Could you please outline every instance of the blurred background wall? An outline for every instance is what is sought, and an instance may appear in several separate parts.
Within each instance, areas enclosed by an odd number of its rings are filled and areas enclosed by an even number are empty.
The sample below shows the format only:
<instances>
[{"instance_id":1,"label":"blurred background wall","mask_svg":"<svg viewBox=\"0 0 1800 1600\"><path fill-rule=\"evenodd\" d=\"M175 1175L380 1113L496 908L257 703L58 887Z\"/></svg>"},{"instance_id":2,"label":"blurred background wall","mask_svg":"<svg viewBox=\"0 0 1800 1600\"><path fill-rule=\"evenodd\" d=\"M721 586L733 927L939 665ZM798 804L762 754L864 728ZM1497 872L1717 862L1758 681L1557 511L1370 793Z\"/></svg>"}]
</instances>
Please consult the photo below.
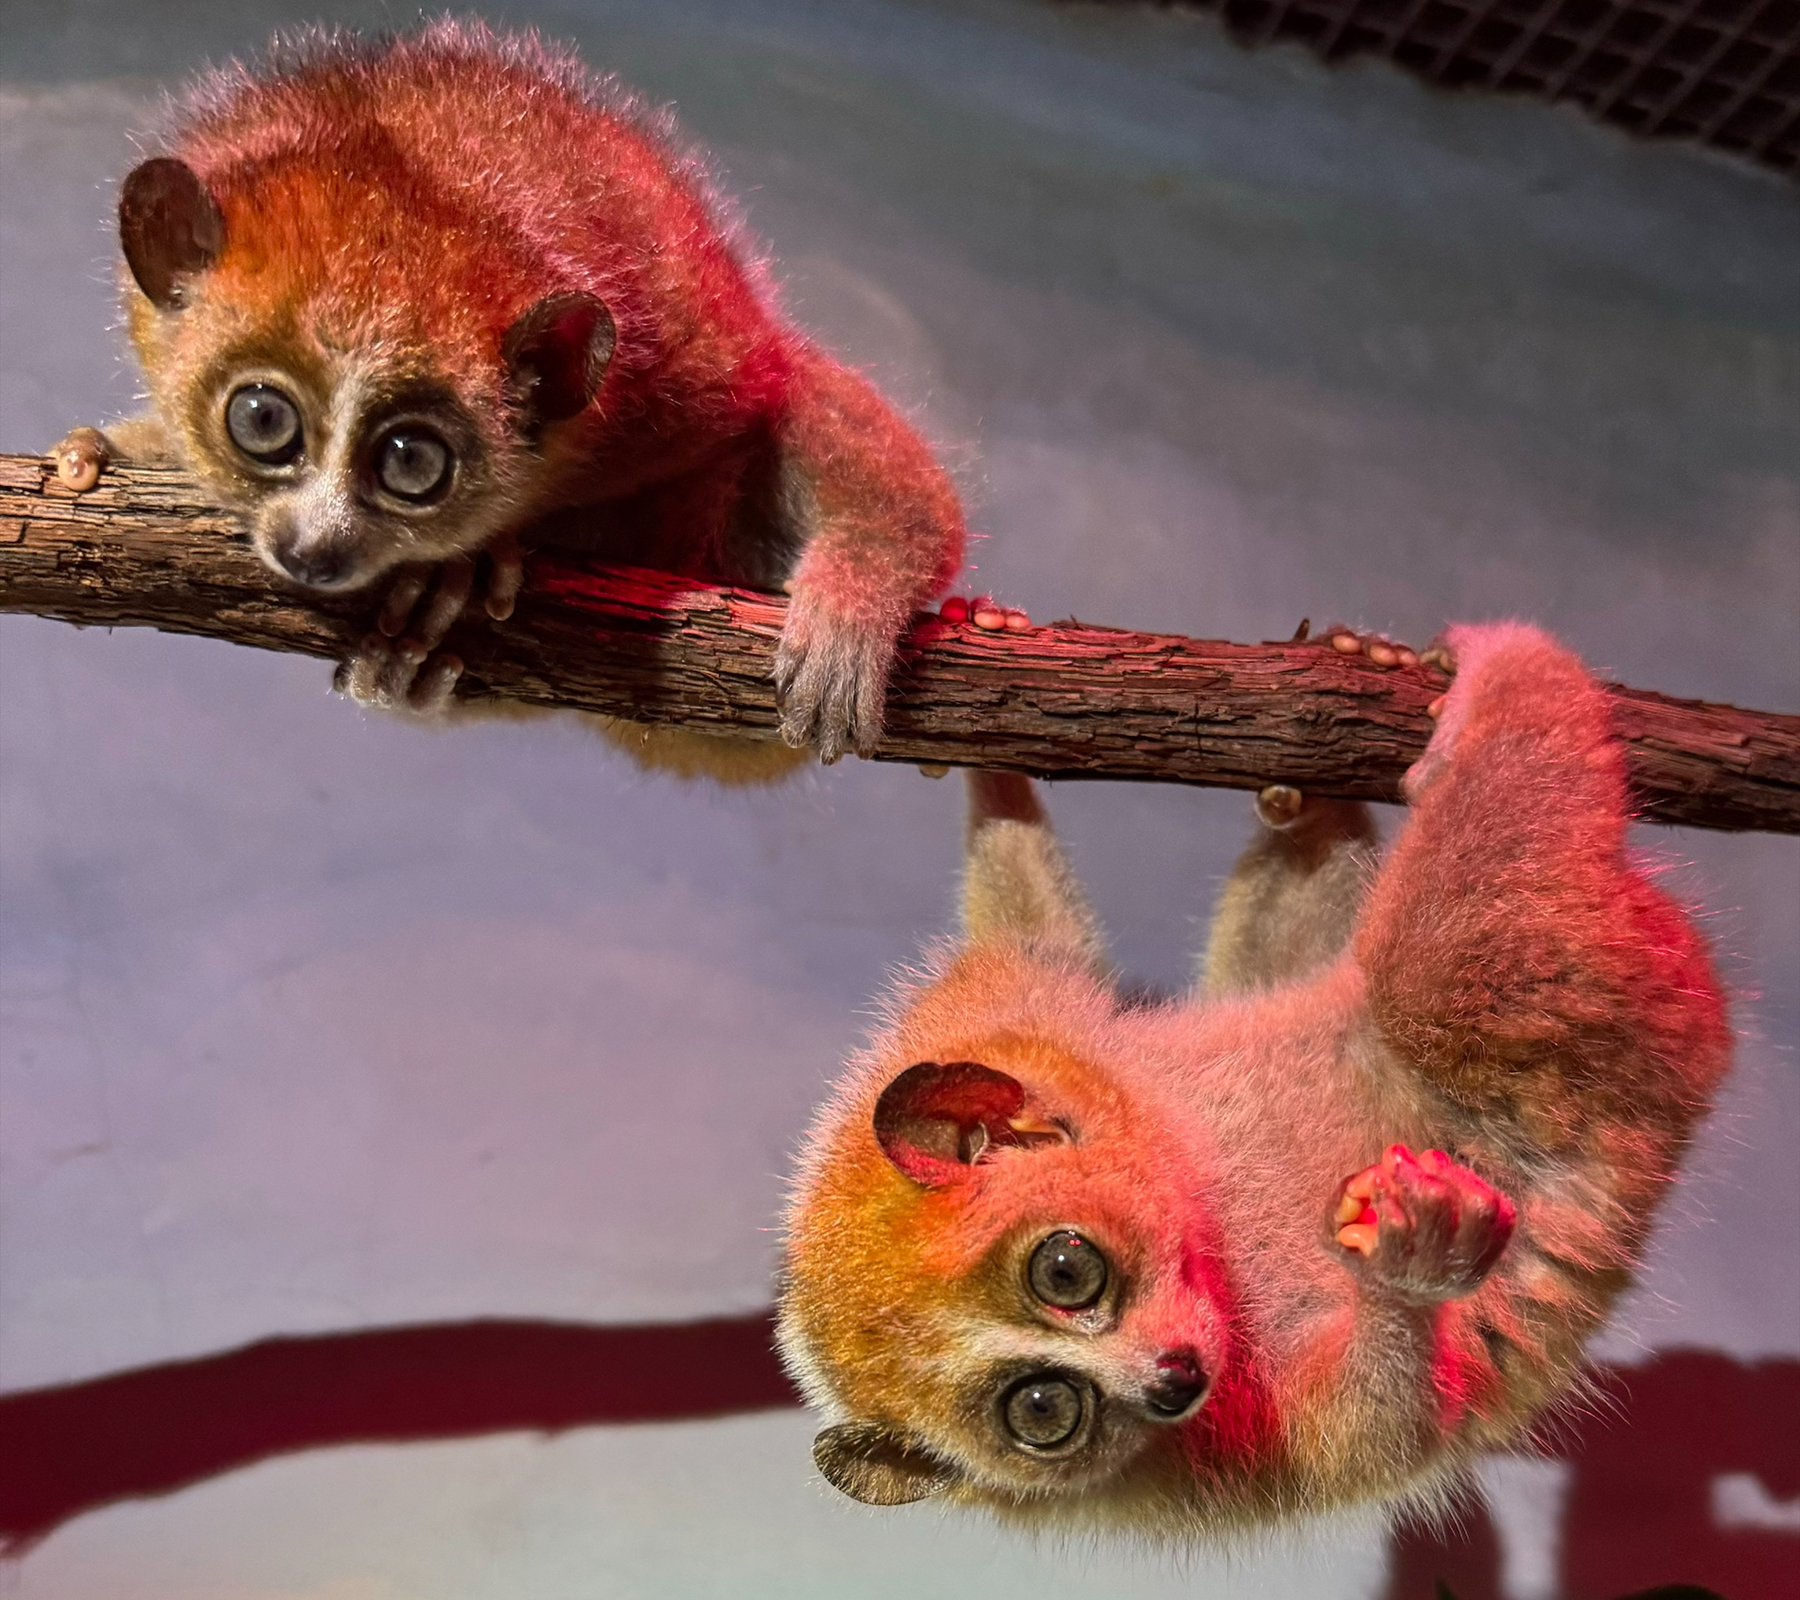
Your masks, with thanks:
<instances>
[{"instance_id":1,"label":"blurred background wall","mask_svg":"<svg viewBox=\"0 0 1800 1600\"><path fill-rule=\"evenodd\" d=\"M1627 1398L1583 1424L1568 1460L1494 1463L1459 1544L1389 1543L1373 1520L1333 1522L1220 1557L1039 1544L923 1507L877 1514L836 1499L810 1472L807 1418L772 1403L755 1315L768 1302L784 1164L887 970L950 916L960 788L854 760L771 793L726 794L652 778L560 723L422 732L333 699L324 666L195 640L0 618L0 1388L17 1393L214 1355L255 1340L495 1318L587 1324L746 1318L653 1422L311 1449L65 1521L0 1575L23 1600L555 1600L578 1596L1420 1596L1453 1566L1468 1595L1590 1596L1673 1577L1757 1583L1800 1567L1800 1167L1800 840L1643 830L1641 842L1698 903L1740 995L1741 1066L1657 1235L1648 1272L1599 1346ZM1633 144L1567 110L1438 94L1375 64L1330 71L1293 48L1241 52L1205 17L1009 0L596 0L488 8L493 20L535 25L679 110L780 260L790 314L878 378L954 462L979 533L972 583L1036 614L1241 639L1288 636L1303 614L1428 639L1444 618L1526 614L1560 631L1604 672L1661 691L1795 710L1800 695L1800 189L1713 155ZM131 409L136 379L113 322L111 196L166 85L301 19L404 25L404 5L117 4L0 4L0 449L44 449L69 425ZM1061 785L1051 804L1131 973L1176 986L1250 815L1244 796L1167 788Z\"/></svg>"}]
</instances>

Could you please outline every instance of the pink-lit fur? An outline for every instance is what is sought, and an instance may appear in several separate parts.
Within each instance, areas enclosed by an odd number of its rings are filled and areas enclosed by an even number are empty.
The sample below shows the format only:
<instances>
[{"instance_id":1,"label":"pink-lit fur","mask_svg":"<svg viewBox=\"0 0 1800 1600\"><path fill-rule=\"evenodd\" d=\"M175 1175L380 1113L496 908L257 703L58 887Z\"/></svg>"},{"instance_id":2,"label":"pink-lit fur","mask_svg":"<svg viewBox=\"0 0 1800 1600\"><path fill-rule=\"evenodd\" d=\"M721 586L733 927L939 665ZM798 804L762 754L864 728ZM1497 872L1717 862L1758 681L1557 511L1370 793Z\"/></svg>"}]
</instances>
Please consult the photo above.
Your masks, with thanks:
<instances>
[{"instance_id":1,"label":"pink-lit fur","mask_svg":"<svg viewBox=\"0 0 1800 1600\"><path fill-rule=\"evenodd\" d=\"M815 1453L828 1478L858 1497L887 1503L933 1493L1031 1521L1192 1537L1362 1501L1433 1503L1474 1453L1515 1440L1542 1409L1578 1386L1583 1346L1639 1263L1655 1211L1731 1054L1721 990L1691 921L1627 859L1623 753L1609 731L1607 698L1570 654L1534 628L1505 624L1451 630L1458 671L1431 746L1410 775L1411 816L1378 872L1362 807L1318 803L1300 838L1265 831L1246 852L1223 898L1204 987L1182 1002L1138 1006L1119 999L1091 918L1024 781L983 775L974 786L963 938L890 999L888 1023L841 1084L808 1138L791 1212L781 1340L792 1370L833 1421ZM1497 1211L1498 1264L1423 1291L1379 1249L1366 1259L1335 1236L1341 1185L1396 1144L1451 1152L1446 1174ZM880 1140L929 1136L930 1123L879 1128L883 1087L915 1063L976 1062L1024 1088L1023 1108L926 1184L901 1174ZM1094 1385L1079 1450L1034 1453L1005 1438L995 1420L1008 1374L1042 1365ZM1101 1247L1124 1287L1116 1303L1072 1315L1036 1304L1020 1283L1031 1243L1067 1227ZM1192 1351L1212 1386L1185 1421L1144 1420L1158 1351Z\"/></svg>"}]
</instances>

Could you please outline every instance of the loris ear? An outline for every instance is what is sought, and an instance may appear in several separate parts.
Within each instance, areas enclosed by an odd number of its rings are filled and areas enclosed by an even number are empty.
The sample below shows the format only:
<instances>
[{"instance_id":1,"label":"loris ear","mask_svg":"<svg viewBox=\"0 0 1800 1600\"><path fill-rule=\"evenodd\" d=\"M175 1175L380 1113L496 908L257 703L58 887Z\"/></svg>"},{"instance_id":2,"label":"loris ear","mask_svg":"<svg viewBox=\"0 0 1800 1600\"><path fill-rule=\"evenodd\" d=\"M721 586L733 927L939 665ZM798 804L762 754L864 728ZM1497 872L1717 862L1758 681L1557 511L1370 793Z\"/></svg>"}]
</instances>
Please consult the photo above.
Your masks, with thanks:
<instances>
[{"instance_id":1,"label":"loris ear","mask_svg":"<svg viewBox=\"0 0 1800 1600\"><path fill-rule=\"evenodd\" d=\"M175 309L184 303L182 279L210 268L224 247L225 233L223 215L197 175L181 160L163 157L145 161L129 172L121 188L118 211L120 239L126 261L141 291L161 310Z\"/></svg>"},{"instance_id":2,"label":"loris ear","mask_svg":"<svg viewBox=\"0 0 1800 1600\"><path fill-rule=\"evenodd\" d=\"M1100 970L1105 967L1104 942L1094 915L1058 844L1031 780L1017 774L971 770L968 774L969 807L963 904L964 931L970 944L1008 938L1041 945L1064 946Z\"/></svg>"},{"instance_id":3,"label":"loris ear","mask_svg":"<svg viewBox=\"0 0 1800 1600\"><path fill-rule=\"evenodd\" d=\"M877 1102L873 1117L874 1133L886 1157L903 1175L927 1187L939 1187L962 1179L990 1148L1068 1143L1068 1131L1024 1114L1026 1090L1015 1078L975 1062L938 1063L926 1061L910 1066L887 1085Z\"/></svg>"},{"instance_id":4,"label":"loris ear","mask_svg":"<svg viewBox=\"0 0 1800 1600\"><path fill-rule=\"evenodd\" d=\"M819 1471L835 1488L861 1503L877 1505L909 1504L939 1493L956 1480L957 1471L918 1449L899 1434L876 1423L848 1423L827 1428L816 1436L812 1456Z\"/></svg>"},{"instance_id":5,"label":"loris ear","mask_svg":"<svg viewBox=\"0 0 1800 1600\"><path fill-rule=\"evenodd\" d=\"M590 294L575 292L549 296L522 314L506 333L501 350L515 389L533 421L542 424L563 421L581 412L598 392L616 345L616 327L607 306Z\"/></svg>"}]
</instances>

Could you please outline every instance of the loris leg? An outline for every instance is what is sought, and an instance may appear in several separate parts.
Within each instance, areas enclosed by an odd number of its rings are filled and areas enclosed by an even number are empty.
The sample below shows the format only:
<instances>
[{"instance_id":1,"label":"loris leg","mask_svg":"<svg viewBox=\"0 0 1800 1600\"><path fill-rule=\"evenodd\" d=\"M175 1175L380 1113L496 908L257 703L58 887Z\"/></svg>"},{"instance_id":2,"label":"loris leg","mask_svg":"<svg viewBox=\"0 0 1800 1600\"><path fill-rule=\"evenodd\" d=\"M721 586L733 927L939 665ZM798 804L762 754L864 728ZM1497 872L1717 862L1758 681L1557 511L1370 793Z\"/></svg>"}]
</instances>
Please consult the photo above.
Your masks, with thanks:
<instances>
[{"instance_id":1,"label":"loris leg","mask_svg":"<svg viewBox=\"0 0 1800 1600\"><path fill-rule=\"evenodd\" d=\"M1201 967L1200 991L1209 998L1273 986L1307 974L1337 956L1350 937L1376 860L1379 837L1369 808L1362 803L1306 795L1290 785L1271 785L1257 795L1258 833L1237 861L1220 894ZM1364 653L1379 666L1415 665L1418 658L1410 649L1381 637L1334 626L1321 641L1341 653Z\"/></svg>"},{"instance_id":2,"label":"loris leg","mask_svg":"<svg viewBox=\"0 0 1800 1600\"><path fill-rule=\"evenodd\" d=\"M867 755L880 739L887 682L899 638L916 610L946 586L961 563L963 524L954 489L922 443L859 377L820 359L807 362L780 439L787 518L800 533L803 548L787 582L791 601L774 668L784 738L792 745L813 745L827 764L851 748Z\"/></svg>"},{"instance_id":3,"label":"loris leg","mask_svg":"<svg viewBox=\"0 0 1800 1600\"><path fill-rule=\"evenodd\" d=\"M1466 1438L1501 1437L1568 1381L1586 1338L1632 1272L1687 1135L1729 1059L1730 1040L1718 981L1691 921L1632 864L1624 848L1628 809L1623 750L1611 731L1608 698L1572 655L1534 628L1502 624L1451 630L1447 640L1456 675L1437 712L1437 731L1406 779L1412 814L1372 887L1352 948L1363 973L1375 1063L1402 1095L1456 1106L1464 1140L1511 1177L1520 1217L1513 1245L1475 1294L1440 1308L1431 1349L1439 1392L1455 1392L1443 1372L1477 1375L1492 1391Z\"/></svg>"},{"instance_id":4,"label":"loris leg","mask_svg":"<svg viewBox=\"0 0 1800 1600\"><path fill-rule=\"evenodd\" d=\"M1023 945L1075 952L1095 971L1105 971L1104 940L1090 906L1070 870L1031 780L1020 774L972 769L967 772L968 804L962 923L971 944L1011 940Z\"/></svg>"},{"instance_id":5,"label":"loris leg","mask_svg":"<svg viewBox=\"0 0 1800 1600\"><path fill-rule=\"evenodd\" d=\"M1201 989L1210 998L1271 986L1304 975L1339 954L1350 936L1376 857L1378 837L1370 811L1363 803L1306 796L1292 786L1272 785L1259 792L1255 806L1262 827L1235 865L1221 892L1203 960Z\"/></svg>"},{"instance_id":6,"label":"loris leg","mask_svg":"<svg viewBox=\"0 0 1800 1600\"><path fill-rule=\"evenodd\" d=\"M1412 813L1372 889L1355 945L1376 1027L1399 1059L1467 1109L1503 1111L1549 1148L1592 1142L1613 1125L1652 1146L1683 1132L1728 1059L1721 992L1697 933L1682 911L1633 867L1624 849L1629 810L1622 748L1611 730L1608 697L1571 654L1534 628L1499 624L1451 629L1447 642L1458 667L1427 750L1406 778Z\"/></svg>"},{"instance_id":7,"label":"loris leg","mask_svg":"<svg viewBox=\"0 0 1800 1600\"><path fill-rule=\"evenodd\" d=\"M139 417L123 419L110 425L105 431L85 426L72 429L51 452L60 482L78 494L94 487L107 463L115 461L163 462L173 459L174 451L164 425L154 412Z\"/></svg>"}]
</instances>

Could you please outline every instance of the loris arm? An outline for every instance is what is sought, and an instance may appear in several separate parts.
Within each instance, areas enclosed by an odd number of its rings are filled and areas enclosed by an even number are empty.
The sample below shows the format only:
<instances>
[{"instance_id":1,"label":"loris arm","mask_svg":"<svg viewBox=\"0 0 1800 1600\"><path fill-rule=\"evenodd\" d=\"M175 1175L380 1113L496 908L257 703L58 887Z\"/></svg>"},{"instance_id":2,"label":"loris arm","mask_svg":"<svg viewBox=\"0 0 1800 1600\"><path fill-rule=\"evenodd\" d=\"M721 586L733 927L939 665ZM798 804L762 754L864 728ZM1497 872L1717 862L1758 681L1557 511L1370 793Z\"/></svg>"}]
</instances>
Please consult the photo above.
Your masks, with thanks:
<instances>
[{"instance_id":1,"label":"loris arm","mask_svg":"<svg viewBox=\"0 0 1800 1600\"><path fill-rule=\"evenodd\" d=\"M93 488L103 467L110 461L163 462L175 459L174 446L159 415L153 412L115 421L103 430L85 426L72 429L51 452L61 482L78 493Z\"/></svg>"},{"instance_id":2,"label":"loris arm","mask_svg":"<svg viewBox=\"0 0 1800 1600\"><path fill-rule=\"evenodd\" d=\"M859 376L819 357L806 363L779 434L789 516L805 533L805 545L787 583L792 599L774 671L783 709L783 736L792 744L815 744L822 761L833 761L848 747L868 754L880 737L886 688L898 638L914 612L947 586L962 563L963 522L954 487L924 445Z\"/></svg>"}]
</instances>

